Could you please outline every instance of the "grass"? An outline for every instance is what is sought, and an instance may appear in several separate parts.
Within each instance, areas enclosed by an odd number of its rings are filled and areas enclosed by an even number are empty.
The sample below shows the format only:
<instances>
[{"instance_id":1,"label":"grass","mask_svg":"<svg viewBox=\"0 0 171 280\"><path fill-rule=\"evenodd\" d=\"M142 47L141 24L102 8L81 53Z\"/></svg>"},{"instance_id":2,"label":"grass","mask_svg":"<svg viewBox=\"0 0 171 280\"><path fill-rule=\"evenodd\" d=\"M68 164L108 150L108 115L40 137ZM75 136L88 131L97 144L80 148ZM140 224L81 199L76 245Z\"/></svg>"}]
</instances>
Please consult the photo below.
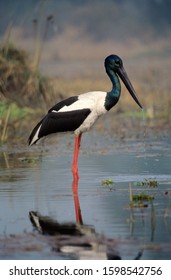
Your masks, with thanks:
<instances>
[{"instance_id":1,"label":"grass","mask_svg":"<svg viewBox=\"0 0 171 280\"><path fill-rule=\"evenodd\" d=\"M0 45L0 96L12 101L16 102L20 106L31 106L33 107L49 105L53 91L53 87L51 86L50 79L42 75L39 71L39 66L42 53L48 32L49 26L53 24L53 15L46 16L44 30L39 22L41 20L35 19L33 21L33 28L35 32L34 36L35 42L33 60L30 57L28 53L24 50L18 47L13 43L12 44L10 40L12 28L12 24L9 24L5 33L4 38ZM40 6L40 15L42 14L42 10L44 5L43 1Z\"/></svg>"},{"instance_id":2,"label":"grass","mask_svg":"<svg viewBox=\"0 0 171 280\"><path fill-rule=\"evenodd\" d=\"M32 109L28 107L22 107L16 106L18 105L14 102L9 104L10 103L4 102L0 102L0 115L1 121L4 121L6 118L7 113L10 107L10 116L9 116L11 120L21 119L23 118L29 113L33 112L33 109Z\"/></svg>"},{"instance_id":3,"label":"grass","mask_svg":"<svg viewBox=\"0 0 171 280\"><path fill-rule=\"evenodd\" d=\"M1 136L0 141L3 142L7 139L7 128L8 122L10 115L11 110L11 106L9 106L7 110L7 113L6 114L4 123Z\"/></svg>"},{"instance_id":4,"label":"grass","mask_svg":"<svg viewBox=\"0 0 171 280\"><path fill-rule=\"evenodd\" d=\"M39 106L37 104L48 103L48 96L51 95L52 89L51 85L47 78L42 76L38 71L33 70L31 63L29 59L29 55L23 50L18 48L14 45L10 43L7 45L0 44L0 93L1 99L4 98L11 101L16 102L20 106Z\"/></svg>"},{"instance_id":5,"label":"grass","mask_svg":"<svg viewBox=\"0 0 171 280\"><path fill-rule=\"evenodd\" d=\"M19 135L24 133L25 130L28 125L29 122L35 112L35 110L31 108L27 107L22 107L18 106L15 102L10 102L12 103L1 101L0 104L0 143L1 143L5 142L10 140L9 139L17 141L20 139ZM15 136L18 135L18 137Z\"/></svg>"},{"instance_id":6,"label":"grass","mask_svg":"<svg viewBox=\"0 0 171 280\"><path fill-rule=\"evenodd\" d=\"M1 43L0 48L0 136L0 142L4 142L15 138L10 136L14 135L17 130L24 126L28 125L28 116L32 116L32 109L36 107L35 114L41 107L41 110L44 110L51 105L51 100L53 97L53 88L51 82L51 80L41 75L37 68L39 66L33 67L32 63L29 59L29 55L23 50L18 48L13 44L9 43L9 37L6 43Z\"/></svg>"}]
</instances>

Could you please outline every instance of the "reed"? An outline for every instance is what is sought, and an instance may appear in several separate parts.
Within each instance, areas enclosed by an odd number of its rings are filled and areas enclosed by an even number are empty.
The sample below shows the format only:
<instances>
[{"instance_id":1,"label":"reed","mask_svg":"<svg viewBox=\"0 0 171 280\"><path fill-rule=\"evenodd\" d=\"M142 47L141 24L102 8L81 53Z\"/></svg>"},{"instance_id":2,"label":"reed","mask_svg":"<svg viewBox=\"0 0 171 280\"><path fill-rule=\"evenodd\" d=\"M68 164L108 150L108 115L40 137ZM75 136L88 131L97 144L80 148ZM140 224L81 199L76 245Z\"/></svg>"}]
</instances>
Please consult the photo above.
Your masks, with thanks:
<instances>
[{"instance_id":1,"label":"reed","mask_svg":"<svg viewBox=\"0 0 171 280\"><path fill-rule=\"evenodd\" d=\"M7 111L6 116L3 127L2 132L1 139L1 143L6 141L7 139L7 129L10 116L11 108L11 106L9 106Z\"/></svg>"}]
</instances>

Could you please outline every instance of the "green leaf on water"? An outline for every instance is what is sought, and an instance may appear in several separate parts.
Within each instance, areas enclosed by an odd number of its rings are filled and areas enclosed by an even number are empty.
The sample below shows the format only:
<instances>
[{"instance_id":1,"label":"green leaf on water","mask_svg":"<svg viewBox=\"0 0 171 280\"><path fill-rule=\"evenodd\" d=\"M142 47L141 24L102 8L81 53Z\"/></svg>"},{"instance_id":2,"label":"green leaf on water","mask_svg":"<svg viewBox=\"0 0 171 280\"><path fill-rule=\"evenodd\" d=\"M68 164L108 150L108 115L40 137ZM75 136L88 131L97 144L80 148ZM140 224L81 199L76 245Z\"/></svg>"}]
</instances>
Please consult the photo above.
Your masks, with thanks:
<instances>
[{"instance_id":1,"label":"green leaf on water","mask_svg":"<svg viewBox=\"0 0 171 280\"><path fill-rule=\"evenodd\" d=\"M101 184L105 186L112 186L114 183L112 179L105 179L107 180L102 180Z\"/></svg>"},{"instance_id":2,"label":"green leaf on water","mask_svg":"<svg viewBox=\"0 0 171 280\"><path fill-rule=\"evenodd\" d=\"M134 202L145 201L152 201L154 198L154 196L142 193L139 194L133 195L132 194L132 199Z\"/></svg>"},{"instance_id":3,"label":"green leaf on water","mask_svg":"<svg viewBox=\"0 0 171 280\"><path fill-rule=\"evenodd\" d=\"M147 186L151 188L157 188L158 187L158 183L157 180L151 179L145 179L145 181L137 182L136 183L137 186Z\"/></svg>"}]
</instances>

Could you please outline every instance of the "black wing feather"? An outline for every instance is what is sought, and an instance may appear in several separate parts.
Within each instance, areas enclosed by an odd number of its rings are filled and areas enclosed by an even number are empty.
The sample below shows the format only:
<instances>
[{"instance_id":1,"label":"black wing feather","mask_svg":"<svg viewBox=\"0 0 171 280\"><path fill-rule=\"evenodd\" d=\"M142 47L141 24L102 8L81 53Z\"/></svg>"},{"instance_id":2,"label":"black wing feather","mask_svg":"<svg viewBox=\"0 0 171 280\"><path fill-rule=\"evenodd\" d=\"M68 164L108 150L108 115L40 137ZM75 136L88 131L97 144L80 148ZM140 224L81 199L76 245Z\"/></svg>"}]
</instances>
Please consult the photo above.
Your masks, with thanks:
<instances>
[{"instance_id":1,"label":"black wing feather","mask_svg":"<svg viewBox=\"0 0 171 280\"><path fill-rule=\"evenodd\" d=\"M45 118L45 116L34 128L31 133L28 139L28 144L30 145L31 144L32 140L34 137L38 129L42 123ZM32 144L34 144L40 139L36 139L38 140Z\"/></svg>"},{"instance_id":2,"label":"black wing feather","mask_svg":"<svg viewBox=\"0 0 171 280\"><path fill-rule=\"evenodd\" d=\"M71 97L70 97L66 99L61 101L55 105L51 108L49 109L48 113L52 112L53 110L58 111L65 106L69 106L78 100L78 96L73 96Z\"/></svg>"},{"instance_id":3,"label":"black wing feather","mask_svg":"<svg viewBox=\"0 0 171 280\"><path fill-rule=\"evenodd\" d=\"M64 129L62 125L59 120L57 122L58 117L57 117L56 113L52 112L53 110L57 112L62 108L65 106L68 106L72 104L78 100L78 96L73 96L59 102L55 105L49 109L48 114L35 126L30 135L28 139L28 144L30 145L37 131L42 124L43 124L43 127L41 127L38 137L39 137L33 144L35 144L39 139L40 138L51 133L63 131ZM65 114L64 113L60 113L62 114L59 114L59 119L61 119L61 115ZM65 123L69 122L68 118L67 121ZM64 123L64 117L62 122ZM67 125L70 127L71 127L71 125ZM58 130L56 131L52 132L54 131L52 130ZM46 133L45 134L45 135L42 134ZM59 124L59 129L58 127ZM56 118L56 122L55 120ZM57 124L57 128L56 126ZM70 131L69 129L68 131ZM67 113L66 114L67 116Z\"/></svg>"},{"instance_id":4,"label":"black wing feather","mask_svg":"<svg viewBox=\"0 0 171 280\"><path fill-rule=\"evenodd\" d=\"M51 112L43 119L41 129L40 129L38 137L40 138L48 135L54 133L60 132L64 132L75 131L84 121L90 113L91 112L90 109L84 109L82 110L78 110L66 112L62 112L54 113L56 112Z\"/></svg>"},{"instance_id":5,"label":"black wing feather","mask_svg":"<svg viewBox=\"0 0 171 280\"><path fill-rule=\"evenodd\" d=\"M50 134L60 132L64 132L75 131L84 121L90 113L92 111L89 109L84 109L80 110L77 110L64 112L60 112L56 113L51 111L37 124L31 133L28 140L28 144L30 145L36 133L40 126L40 130L38 134L38 139L33 143L31 144L34 144L41 138Z\"/></svg>"}]
</instances>

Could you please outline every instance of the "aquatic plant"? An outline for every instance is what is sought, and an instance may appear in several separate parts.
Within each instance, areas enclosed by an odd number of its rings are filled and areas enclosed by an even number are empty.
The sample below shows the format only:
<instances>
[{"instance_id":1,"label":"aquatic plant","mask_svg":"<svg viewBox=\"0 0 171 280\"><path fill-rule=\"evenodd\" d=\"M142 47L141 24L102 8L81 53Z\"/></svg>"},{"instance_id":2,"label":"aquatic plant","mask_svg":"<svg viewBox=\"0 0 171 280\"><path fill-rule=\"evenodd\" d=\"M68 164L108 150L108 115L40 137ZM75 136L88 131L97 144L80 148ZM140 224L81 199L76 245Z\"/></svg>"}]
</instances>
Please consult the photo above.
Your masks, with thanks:
<instances>
[{"instance_id":1,"label":"aquatic plant","mask_svg":"<svg viewBox=\"0 0 171 280\"><path fill-rule=\"evenodd\" d=\"M105 186L112 186L114 183L112 179L105 179L107 180L102 180L101 184Z\"/></svg>"},{"instance_id":2,"label":"aquatic plant","mask_svg":"<svg viewBox=\"0 0 171 280\"><path fill-rule=\"evenodd\" d=\"M149 204L140 202L138 203L130 203L129 207L132 208L146 208L149 206L147 205Z\"/></svg>"},{"instance_id":3,"label":"aquatic plant","mask_svg":"<svg viewBox=\"0 0 171 280\"><path fill-rule=\"evenodd\" d=\"M130 198L130 202L129 207L132 208L144 208L148 207L148 203L153 201L154 200L154 196L147 194L143 193L135 194L132 193L132 188L130 184L129 186Z\"/></svg>"},{"instance_id":4,"label":"aquatic plant","mask_svg":"<svg viewBox=\"0 0 171 280\"><path fill-rule=\"evenodd\" d=\"M154 198L154 196L143 193L138 194L132 195L132 199L134 202L141 201L152 201Z\"/></svg>"},{"instance_id":5,"label":"aquatic plant","mask_svg":"<svg viewBox=\"0 0 171 280\"><path fill-rule=\"evenodd\" d=\"M145 181L137 182L136 183L137 186L147 186L151 188L155 188L158 187L158 183L157 180L151 179L145 179Z\"/></svg>"}]
</instances>

